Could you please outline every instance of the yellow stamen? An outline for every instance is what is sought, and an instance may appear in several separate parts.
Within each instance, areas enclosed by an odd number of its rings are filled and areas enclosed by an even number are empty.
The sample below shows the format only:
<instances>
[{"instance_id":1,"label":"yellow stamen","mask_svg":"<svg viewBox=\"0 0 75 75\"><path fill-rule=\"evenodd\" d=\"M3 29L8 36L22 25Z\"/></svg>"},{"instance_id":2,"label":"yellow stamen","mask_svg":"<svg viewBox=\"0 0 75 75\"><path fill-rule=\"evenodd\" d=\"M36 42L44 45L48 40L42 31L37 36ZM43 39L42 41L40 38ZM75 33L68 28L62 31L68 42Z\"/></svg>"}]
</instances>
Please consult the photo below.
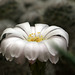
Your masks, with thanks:
<instances>
[{"instance_id":1,"label":"yellow stamen","mask_svg":"<svg viewBox=\"0 0 75 75\"><path fill-rule=\"evenodd\" d=\"M42 38L43 38L42 34L41 37Z\"/></svg>"},{"instance_id":2,"label":"yellow stamen","mask_svg":"<svg viewBox=\"0 0 75 75\"><path fill-rule=\"evenodd\" d=\"M43 36L41 35L42 36L33 36L35 37L31 36L34 34L35 35L35 33L31 33L30 35L29 33L28 40L29 41L34 41L39 42L43 40ZM40 33L39 31L38 34Z\"/></svg>"},{"instance_id":3,"label":"yellow stamen","mask_svg":"<svg viewBox=\"0 0 75 75\"><path fill-rule=\"evenodd\" d=\"M35 36L35 33L34 34Z\"/></svg>"},{"instance_id":4,"label":"yellow stamen","mask_svg":"<svg viewBox=\"0 0 75 75\"><path fill-rule=\"evenodd\" d=\"M40 34L40 32L37 33Z\"/></svg>"},{"instance_id":5,"label":"yellow stamen","mask_svg":"<svg viewBox=\"0 0 75 75\"><path fill-rule=\"evenodd\" d=\"M32 34L33 36L33 33Z\"/></svg>"},{"instance_id":6,"label":"yellow stamen","mask_svg":"<svg viewBox=\"0 0 75 75\"><path fill-rule=\"evenodd\" d=\"M30 33L28 37L31 37L32 35Z\"/></svg>"}]
</instances>

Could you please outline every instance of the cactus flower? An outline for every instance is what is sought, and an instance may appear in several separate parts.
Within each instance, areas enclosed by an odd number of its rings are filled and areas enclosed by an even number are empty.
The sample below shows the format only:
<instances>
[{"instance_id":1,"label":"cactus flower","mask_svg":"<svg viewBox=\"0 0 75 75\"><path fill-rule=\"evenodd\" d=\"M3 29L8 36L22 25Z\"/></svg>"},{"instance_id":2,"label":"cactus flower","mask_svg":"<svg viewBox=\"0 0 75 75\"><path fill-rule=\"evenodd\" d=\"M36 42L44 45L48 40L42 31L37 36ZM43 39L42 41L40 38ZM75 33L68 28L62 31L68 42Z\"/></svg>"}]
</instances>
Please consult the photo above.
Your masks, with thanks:
<instances>
[{"instance_id":1,"label":"cactus flower","mask_svg":"<svg viewBox=\"0 0 75 75\"><path fill-rule=\"evenodd\" d=\"M47 62L45 61L49 60L53 63L55 64L57 63L59 59L59 54L57 50L56 52L56 49L51 46L52 41L57 44L57 46L66 50L68 45L68 33L60 27L56 26L49 26L46 24L35 24L35 26L29 26L31 25L27 22L25 23L19 24L17 25L13 28L9 28L5 29L2 35L1 36L1 41L0 48L1 46L0 52L1 52L3 56L5 56L7 60L12 61L14 58L17 62L22 63L25 61L25 57L26 58L30 61L28 62L33 62L37 60L37 59L42 62Z\"/></svg>"}]
</instances>

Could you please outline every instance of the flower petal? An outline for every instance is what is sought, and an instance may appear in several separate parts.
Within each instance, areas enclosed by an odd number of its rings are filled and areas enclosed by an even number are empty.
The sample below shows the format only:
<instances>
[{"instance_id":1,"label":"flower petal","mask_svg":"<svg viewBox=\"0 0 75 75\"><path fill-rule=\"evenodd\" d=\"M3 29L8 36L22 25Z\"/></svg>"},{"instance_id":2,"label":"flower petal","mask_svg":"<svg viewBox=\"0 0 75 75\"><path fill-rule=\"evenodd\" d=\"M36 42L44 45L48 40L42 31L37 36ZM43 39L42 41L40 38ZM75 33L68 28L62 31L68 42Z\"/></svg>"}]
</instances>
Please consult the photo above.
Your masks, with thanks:
<instances>
[{"instance_id":1,"label":"flower petal","mask_svg":"<svg viewBox=\"0 0 75 75\"><path fill-rule=\"evenodd\" d=\"M36 36L38 36L38 32L42 33L40 32L44 30L43 29L48 27L48 25L46 24L35 24Z\"/></svg>"},{"instance_id":2,"label":"flower petal","mask_svg":"<svg viewBox=\"0 0 75 75\"><path fill-rule=\"evenodd\" d=\"M22 29L27 35L31 34L31 30L30 25L28 22L24 22L26 23L22 23L15 26L18 27Z\"/></svg>"},{"instance_id":3,"label":"flower petal","mask_svg":"<svg viewBox=\"0 0 75 75\"><path fill-rule=\"evenodd\" d=\"M68 41L69 37L67 32L61 28L56 26L52 26L48 28L42 33L42 34L45 39L49 39L50 37L59 35L60 36L65 38L67 42L67 47L68 45Z\"/></svg>"},{"instance_id":4,"label":"flower petal","mask_svg":"<svg viewBox=\"0 0 75 75\"><path fill-rule=\"evenodd\" d=\"M31 32L33 35L31 36L36 36L34 35L35 33L35 27L31 27Z\"/></svg>"},{"instance_id":5,"label":"flower petal","mask_svg":"<svg viewBox=\"0 0 75 75\"><path fill-rule=\"evenodd\" d=\"M43 35L43 37L44 37L49 33L61 27L53 26L51 26L47 28L47 29L40 34Z\"/></svg>"},{"instance_id":6,"label":"flower petal","mask_svg":"<svg viewBox=\"0 0 75 75\"><path fill-rule=\"evenodd\" d=\"M9 46L10 45L18 39L16 38L12 38L12 41L11 38L8 38L4 39L1 43L1 52L3 55L4 56L5 54L6 59L11 61L13 59L10 54L9 51L11 49L8 48Z\"/></svg>"},{"instance_id":7,"label":"flower petal","mask_svg":"<svg viewBox=\"0 0 75 75\"><path fill-rule=\"evenodd\" d=\"M24 51L25 57L29 60L36 60L39 54L39 46L37 42L29 42L27 43L26 43Z\"/></svg>"},{"instance_id":8,"label":"flower petal","mask_svg":"<svg viewBox=\"0 0 75 75\"><path fill-rule=\"evenodd\" d=\"M48 40L43 41L47 47L51 55L52 54L54 56L58 54L58 53L54 47L53 48L52 43L54 43L61 48L65 49L66 51L67 47L67 44L64 38L56 36L53 37Z\"/></svg>"},{"instance_id":9,"label":"flower petal","mask_svg":"<svg viewBox=\"0 0 75 75\"><path fill-rule=\"evenodd\" d=\"M1 36L1 40L2 39L4 34L6 34L6 37L16 37L14 36L18 37L24 39L24 38L21 33L20 33L12 28L7 28L7 30L6 28ZM11 36L11 35L12 35L13 36Z\"/></svg>"},{"instance_id":10,"label":"flower petal","mask_svg":"<svg viewBox=\"0 0 75 75\"><path fill-rule=\"evenodd\" d=\"M59 60L59 56L58 55L54 56L50 55L49 59L51 62L52 63L56 64L58 61Z\"/></svg>"},{"instance_id":11,"label":"flower petal","mask_svg":"<svg viewBox=\"0 0 75 75\"><path fill-rule=\"evenodd\" d=\"M14 57L18 58L20 56L24 49L25 43L25 42L21 40L18 40L14 42L11 47L12 49L10 51L11 56Z\"/></svg>"},{"instance_id":12,"label":"flower petal","mask_svg":"<svg viewBox=\"0 0 75 75\"><path fill-rule=\"evenodd\" d=\"M3 56L5 54L6 50L7 47L18 39L19 38L12 37L10 38L5 38L1 43L1 53L3 53Z\"/></svg>"},{"instance_id":13,"label":"flower petal","mask_svg":"<svg viewBox=\"0 0 75 75\"><path fill-rule=\"evenodd\" d=\"M48 39L53 36L58 36L59 35L61 37L65 38L67 43L67 47L68 45L68 41L69 37L67 32L62 29L58 29L56 30L55 30L48 34L45 38Z\"/></svg>"},{"instance_id":14,"label":"flower petal","mask_svg":"<svg viewBox=\"0 0 75 75\"><path fill-rule=\"evenodd\" d=\"M9 51L10 51L9 47L7 47L6 50L5 54L6 60L12 61L13 59L13 58L10 53ZM9 46L10 46L10 45L9 44Z\"/></svg>"},{"instance_id":15,"label":"flower petal","mask_svg":"<svg viewBox=\"0 0 75 75\"><path fill-rule=\"evenodd\" d=\"M28 37L28 35L21 29L17 27L13 28L20 33L21 35L22 33L22 35L26 40Z\"/></svg>"},{"instance_id":16,"label":"flower petal","mask_svg":"<svg viewBox=\"0 0 75 75\"><path fill-rule=\"evenodd\" d=\"M4 51L1 53L4 53L7 59L11 59L9 58L12 57L18 58L21 54L23 51L23 49L25 45L24 43L26 43L24 41L18 38L6 38L8 39L4 39L1 44L1 49Z\"/></svg>"},{"instance_id":17,"label":"flower petal","mask_svg":"<svg viewBox=\"0 0 75 75\"><path fill-rule=\"evenodd\" d=\"M43 62L44 61L45 63L48 59L49 55L50 55L48 50L46 46L43 42L40 42L39 45L40 49L40 53L39 54L38 59Z\"/></svg>"}]
</instances>

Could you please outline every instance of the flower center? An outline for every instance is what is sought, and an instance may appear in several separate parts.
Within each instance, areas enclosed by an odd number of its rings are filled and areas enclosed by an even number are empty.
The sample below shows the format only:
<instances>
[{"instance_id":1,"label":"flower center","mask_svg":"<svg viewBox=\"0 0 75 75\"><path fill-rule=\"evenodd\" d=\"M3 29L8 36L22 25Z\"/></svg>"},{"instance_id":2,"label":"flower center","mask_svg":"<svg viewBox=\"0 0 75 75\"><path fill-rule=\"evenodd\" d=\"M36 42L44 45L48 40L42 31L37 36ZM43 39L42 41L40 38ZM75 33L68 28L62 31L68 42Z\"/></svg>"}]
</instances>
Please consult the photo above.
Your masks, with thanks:
<instances>
[{"instance_id":1,"label":"flower center","mask_svg":"<svg viewBox=\"0 0 75 75\"><path fill-rule=\"evenodd\" d=\"M35 36L35 33L29 34L28 39L26 40L30 41L34 41L39 42L43 40L43 36L41 35L40 37L39 33L40 35L40 32L38 32L38 36Z\"/></svg>"}]
</instances>

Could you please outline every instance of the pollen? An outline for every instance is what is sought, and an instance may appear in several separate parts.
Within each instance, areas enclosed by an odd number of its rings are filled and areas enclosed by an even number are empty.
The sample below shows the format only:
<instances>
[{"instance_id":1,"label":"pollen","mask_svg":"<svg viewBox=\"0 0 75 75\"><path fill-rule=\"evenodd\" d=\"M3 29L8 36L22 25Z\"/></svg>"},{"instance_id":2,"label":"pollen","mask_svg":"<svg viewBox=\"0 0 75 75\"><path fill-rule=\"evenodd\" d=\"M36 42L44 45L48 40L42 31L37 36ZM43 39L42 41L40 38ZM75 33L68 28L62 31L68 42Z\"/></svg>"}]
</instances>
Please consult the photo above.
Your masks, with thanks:
<instances>
[{"instance_id":1,"label":"pollen","mask_svg":"<svg viewBox=\"0 0 75 75\"><path fill-rule=\"evenodd\" d=\"M39 34L40 34L40 32L36 32Z\"/></svg>"},{"instance_id":2,"label":"pollen","mask_svg":"<svg viewBox=\"0 0 75 75\"><path fill-rule=\"evenodd\" d=\"M29 34L27 41L32 42L30 41L41 42L43 40L43 36L41 35L39 35L40 33L41 32L36 32L38 33L38 35L38 36L35 36L35 33L33 33Z\"/></svg>"}]
</instances>

